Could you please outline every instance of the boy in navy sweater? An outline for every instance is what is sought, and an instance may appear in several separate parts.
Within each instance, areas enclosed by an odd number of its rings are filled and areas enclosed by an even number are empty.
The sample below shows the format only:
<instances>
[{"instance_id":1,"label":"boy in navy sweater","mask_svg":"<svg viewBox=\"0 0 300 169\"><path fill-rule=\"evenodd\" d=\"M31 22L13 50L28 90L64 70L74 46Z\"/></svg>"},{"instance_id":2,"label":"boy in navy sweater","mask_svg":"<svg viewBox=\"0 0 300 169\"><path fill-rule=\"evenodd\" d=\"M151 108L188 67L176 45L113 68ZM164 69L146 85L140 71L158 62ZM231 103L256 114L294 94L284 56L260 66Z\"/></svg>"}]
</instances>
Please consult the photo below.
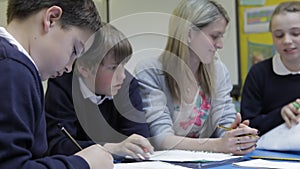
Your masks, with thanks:
<instances>
[{"instance_id":1,"label":"boy in navy sweater","mask_svg":"<svg viewBox=\"0 0 300 169\"><path fill-rule=\"evenodd\" d=\"M66 74L58 78L49 80L46 96L47 129L49 140L50 153L55 154L72 154L79 150L74 143L59 130L56 124L61 124L74 137L81 147L86 147L95 142L100 143L111 153L122 157L128 155L136 158L147 159L149 155L143 150L153 151L153 148L146 138L150 136L144 113L142 110L142 104L137 81L129 72L124 71L124 65L130 57L132 53L132 49L130 43L121 32L111 25L105 24L95 35L95 39L90 49L76 61L74 72Z\"/></svg>"},{"instance_id":2,"label":"boy in navy sweater","mask_svg":"<svg viewBox=\"0 0 300 169\"><path fill-rule=\"evenodd\" d=\"M66 72L70 72L75 58L85 49L89 49L89 46L84 46L85 42L101 27L101 22L100 17L92 0L9 0L7 12L7 28L0 27L0 128L0 169L79 169L113 168L112 156L108 153L100 145L93 145L81 151L74 155L66 156L61 155L51 156L47 156L48 145L46 131L46 123L44 107L44 94L41 81L53 77L59 76Z\"/></svg>"}]
</instances>

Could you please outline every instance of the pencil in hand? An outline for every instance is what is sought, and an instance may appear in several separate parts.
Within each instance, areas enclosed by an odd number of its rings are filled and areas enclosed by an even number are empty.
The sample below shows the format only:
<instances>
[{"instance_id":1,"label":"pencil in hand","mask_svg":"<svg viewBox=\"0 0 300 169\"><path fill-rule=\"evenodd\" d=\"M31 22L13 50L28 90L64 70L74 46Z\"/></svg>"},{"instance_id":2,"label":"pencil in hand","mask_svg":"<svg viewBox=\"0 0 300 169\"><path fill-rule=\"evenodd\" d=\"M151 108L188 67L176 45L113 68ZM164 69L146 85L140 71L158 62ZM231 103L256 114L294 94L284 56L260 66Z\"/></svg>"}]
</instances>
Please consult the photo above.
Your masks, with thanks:
<instances>
[{"instance_id":1,"label":"pencil in hand","mask_svg":"<svg viewBox=\"0 0 300 169\"><path fill-rule=\"evenodd\" d=\"M79 150L83 150L83 149L78 143L71 135L64 127L65 126L62 126L59 122L57 125L62 132L79 148Z\"/></svg>"},{"instance_id":2,"label":"pencil in hand","mask_svg":"<svg viewBox=\"0 0 300 169\"><path fill-rule=\"evenodd\" d=\"M220 125L219 125L216 127L223 129L227 131L233 130L234 128L227 127ZM242 136L250 136L257 137L257 135L249 134L245 134L243 135L239 135Z\"/></svg>"}]
</instances>

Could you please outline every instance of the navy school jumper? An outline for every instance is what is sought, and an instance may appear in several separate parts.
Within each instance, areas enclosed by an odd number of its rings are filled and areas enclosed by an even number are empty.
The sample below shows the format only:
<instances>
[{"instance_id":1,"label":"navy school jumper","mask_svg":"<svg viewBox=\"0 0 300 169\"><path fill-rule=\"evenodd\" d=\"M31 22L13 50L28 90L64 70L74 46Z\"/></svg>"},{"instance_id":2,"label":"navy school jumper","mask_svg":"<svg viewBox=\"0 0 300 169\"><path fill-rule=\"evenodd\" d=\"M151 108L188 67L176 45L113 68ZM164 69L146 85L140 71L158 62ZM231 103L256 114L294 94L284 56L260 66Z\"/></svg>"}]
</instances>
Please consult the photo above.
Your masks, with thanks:
<instances>
[{"instance_id":1,"label":"navy school jumper","mask_svg":"<svg viewBox=\"0 0 300 169\"><path fill-rule=\"evenodd\" d=\"M261 132L258 134L262 135L281 124L285 122L284 121L281 116L281 111L282 107L286 105L300 97L300 74L291 75L293 74L285 75L278 75L273 71L272 58L270 58L252 66L247 76L243 89L241 103L241 114L243 120L250 119L250 126L259 130Z\"/></svg>"},{"instance_id":2,"label":"navy school jumper","mask_svg":"<svg viewBox=\"0 0 300 169\"><path fill-rule=\"evenodd\" d=\"M42 83L37 70L32 62L14 46L9 43L6 39L0 37L0 120L0 168L3 169L89 169L88 165L80 156L65 156L63 155L47 156L47 150L48 148L46 132L46 124L44 108L44 99Z\"/></svg>"},{"instance_id":3,"label":"navy school jumper","mask_svg":"<svg viewBox=\"0 0 300 169\"><path fill-rule=\"evenodd\" d=\"M84 99L79 84L78 76L72 72L57 78L48 80L48 86L46 96L47 132L49 140L49 152L52 154L63 154L67 155L75 153L79 150L73 142L61 132L57 126L58 122L68 130L68 131L77 141L83 148L95 143L113 142L114 143L121 142L129 136L135 133L146 137L150 136L148 127L143 110L142 103L139 91L139 87L136 79L126 71L126 78L121 88L116 96L111 100L107 99L99 105L95 104L88 99Z\"/></svg>"}]
</instances>

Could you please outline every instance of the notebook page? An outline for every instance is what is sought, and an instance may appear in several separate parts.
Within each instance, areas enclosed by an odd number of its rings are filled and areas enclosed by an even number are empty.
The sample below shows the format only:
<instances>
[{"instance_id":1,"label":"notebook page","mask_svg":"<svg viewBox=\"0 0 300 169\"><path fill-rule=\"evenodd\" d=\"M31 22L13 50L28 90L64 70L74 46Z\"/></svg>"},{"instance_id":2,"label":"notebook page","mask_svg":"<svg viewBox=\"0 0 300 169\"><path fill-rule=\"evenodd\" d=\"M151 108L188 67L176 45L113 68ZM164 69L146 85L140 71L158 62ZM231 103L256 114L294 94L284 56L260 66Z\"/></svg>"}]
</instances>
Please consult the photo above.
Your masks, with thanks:
<instances>
[{"instance_id":1,"label":"notebook page","mask_svg":"<svg viewBox=\"0 0 300 169\"><path fill-rule=\"evenodd\" d=\"M142 162L124 163L120 163L114 164L114 169L189 169L189 168L176 165L170 164L170 163L155 161L151 161L153 162Z\"/></svg>"},{"instance_id":2,"label":"notebook page","mask_svg":"<svg viewBox=\"0 0 300 169\"><path fill-rule=\"evenodd\" d=\"M230 154L220 153L204 152L200 151L196 151L176 150L167 150L165 151L156 151L150 156L150 160L160 161L175 162L191 162L200 161L198 162L204 161L208 161L206 162L213 161L222 161L237 158L243 157L241 156L234 156Z\"/></svg>"},{"instance_id":3,"label":"notebook page","mask_svg":"<svg viewBox=\"0 0 300 169\"><path fill-rule=\"evenodd\" d=\"M282 124L273 129L261 136L258 142L257 143L257 148L262 149L270 150L293 151L300 151L300 131L299 133L300 127L300 123L298 124L293 124L293 127L289 129L289 128L286 127L286 124Z\"/></svg>"}]
</instances>

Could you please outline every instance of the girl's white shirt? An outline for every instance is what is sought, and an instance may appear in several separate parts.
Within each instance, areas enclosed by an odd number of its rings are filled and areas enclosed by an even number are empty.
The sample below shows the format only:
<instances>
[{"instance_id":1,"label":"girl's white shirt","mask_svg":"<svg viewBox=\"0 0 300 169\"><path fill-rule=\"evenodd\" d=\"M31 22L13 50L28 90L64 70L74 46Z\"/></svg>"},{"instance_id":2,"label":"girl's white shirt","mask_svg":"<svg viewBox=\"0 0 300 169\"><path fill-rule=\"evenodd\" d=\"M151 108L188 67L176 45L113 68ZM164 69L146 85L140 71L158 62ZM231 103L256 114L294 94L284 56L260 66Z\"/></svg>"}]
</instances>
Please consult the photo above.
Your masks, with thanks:
<instances>
[{"instance_id":1,"label":"girl's white shirt","mask_svg":"<svg viewBox=\"0 0 300 169\"><path fill-rule=\"evenodd\" d=\"M103 97L95 95L85 84L82 79L82 78L79 77L78 79L79 81L79 86L81 91L84 98L84 99L88 99L87 98L92 102L97 105L103 104L101 103L106 99L112 100L114 98L111 96L107 96Z\"/></svg>"},{"instance_id":2,"label":"girl's white shirt","mask_svg":"<svg viewBox=\"0 0 300 169\"><path fill-rule=\"evenodd\" d=\"M273 70L277 75L286 75L293 74L291 75L300 74L300 71L294 72L291 71L287 69L285 65L283 63L280 57L279 53L277 53L273 56L272 60Z\"/></svg>"}]
</instances>

